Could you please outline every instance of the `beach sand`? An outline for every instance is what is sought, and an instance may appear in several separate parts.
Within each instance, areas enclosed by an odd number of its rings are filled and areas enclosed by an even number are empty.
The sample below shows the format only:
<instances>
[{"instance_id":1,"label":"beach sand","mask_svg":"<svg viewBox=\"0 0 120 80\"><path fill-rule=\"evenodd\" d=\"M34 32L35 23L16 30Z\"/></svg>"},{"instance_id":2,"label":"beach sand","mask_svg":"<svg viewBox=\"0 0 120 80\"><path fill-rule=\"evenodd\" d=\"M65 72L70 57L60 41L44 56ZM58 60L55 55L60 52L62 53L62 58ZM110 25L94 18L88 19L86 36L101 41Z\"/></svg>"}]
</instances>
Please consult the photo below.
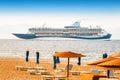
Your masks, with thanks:
<instances>
[{"instance_id":1,"label":"beach sand","mask_svg":"<svg viewBox=\"0 0 120 80\"><path fill-rule=\"evenodd\" d=\"M52 60L42 59L41 59L39 64L37 64L35 63L35 59L30 59L29 62L27 62L26 64L25 59L21 58L0 58L0 80L41 80L41 79L40 75L31 75L28 73L26 72L28 71L24 71L18 70L17 71L16 66L27 66L32 67L41 66L48 70L48 71L52 72L54 71L53 68L53 64ZM66 66L67 62L61 61L61 63L59 64L57 64L57 68L64 68ZM79 68L79 67L76 63L73 67L74 70L78 70ZM80 77L78 76L77 76L73 78L73 80L79 80L78 78ZM63 74L66 75L66 73ZM56 74L58 74L57 72Z\"/></svg>"},{"instance_id":2,"label":"beach sand","mask_svg":"<svg viewBox=\"0 0 120 80\"><path fill-rule=\"evenodd\" d=\"M39 75L32 75L30 74L26 71L17 70L16 67L17 66L25 66L34 67L39 66L43 67L52 73L54 72L53 68L53 64L52 60L44 59L40 59L40 63L38 64L35 63L35 59L30 59L29 62L27 62L26 64L25 59L21 58L0 58L0 80L42 80L41 76ZM79 67L77 64L77 61L76 63L74 62L70 62L75 65L73 67L72 69L75 70L90 70L91 68L92 67L87 67L83 66ZM64 68L67 64L67 62L65 61L61 61L61 63L59 64L57 64L57 68ZM73 76L69 78L71 79L68 80L80 80L80 76L78 75L77 76ZM66 75L66 73L62 73L62 72L60 73L55 73L57 74L61 74Z\"/></svg>"}]
</instances>

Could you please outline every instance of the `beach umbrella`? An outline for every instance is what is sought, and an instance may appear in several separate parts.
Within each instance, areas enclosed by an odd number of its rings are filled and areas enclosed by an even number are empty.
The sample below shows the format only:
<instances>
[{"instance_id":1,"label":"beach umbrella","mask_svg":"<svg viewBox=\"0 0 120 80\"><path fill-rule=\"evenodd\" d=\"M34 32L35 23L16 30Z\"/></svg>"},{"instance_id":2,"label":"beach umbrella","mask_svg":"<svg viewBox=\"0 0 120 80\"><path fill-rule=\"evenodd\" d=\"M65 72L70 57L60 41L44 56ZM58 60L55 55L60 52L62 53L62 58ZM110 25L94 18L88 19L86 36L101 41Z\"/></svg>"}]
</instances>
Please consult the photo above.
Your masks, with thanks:
<instances>
[{"instance_id":1,"label":"beach umbrella","mask_svg":"<svg viewBox=\"0 0 120 80\"><path fill-rule=\"evenodd\" d=\"M56 57L57 64L58 63L60 63L60 61L59 57Z\"/></svg>"},{"instance_id":2,"label":"beach umbrella","mask_svg":"<svg viewBox=\"0 0 120 80\"><path fill-rule=\"evenodd\" d=\"M26 62L30 61L29 60L28 58L29 56L29 50L27 50L26 53Z\"/></svg>"},{"instance_id":3,"label":"beach umbrella","mask_svg":"<svg viewBox=\"0 0 120 80\"><path fill-rule=\"evenodd\" d=\"M116 59L109 61L98 64L100 66L104 67L104 69L107 69L107 74L109 79L110 70L120 70L120 58L119 58L117 59Z\"/></svg>"},{"instance_id":4,"label":"beach umbrella","mask_svg":"<svg viewBox=\"0 0 120 80\"><path fill-rule=\"evenodd\" d=\"M66 52L56 52L52 55L54 56L64 58L68 58L68 64L67 73L67 77L69 77L69 59L72 58L85 57L85 55L82 55L82 54L69 51L64 51Z\"/></svg>"},{"instance_id":5,"label":"beach umbrella","mask_svg":"<svg viewBox=\"0 0 120 80\"><path fill-rule=\"evenodd\" d=\"M116 52L118 53L115 53L109 56L110 57L120 57L120 52Z\"/></svg>"},{"instance_id":6,"label":"beach umbrella","mask_svg":"<svg viewBox=\"0 0 120 80\"><path fill-rule=\"evenodd\" d=\"M54 64L53 69L56 69L56 64L59 63L60 63L59 57L53 56L53 60Z\"/></svg>"},{"instance_id":7,"label":"beach umbrella","mask_svg":"<svg viewBox=\"0 0 120 80\"><path fill-rule=\"evenodd\" d=\"M108 61L113 60L118 58L112 57L107 57L109 58L104 58L99 60L93 61L95 62L88 63L88 65L95 65Z\"/></svg>"},{"instance_id":8,"label":"beach umbrella","mask_svg":"<svg viewBox=\"0 0 120 80\"><path fill-rule=\"evenodd\" d=\"M104 53L103 56L103 58L107 58L108 54L107 56L107 53Z\"/></svg>"},{"instance_id":9,"label":"beach umbrella","mask_svg":"<svg viewBox=\"0 0 120 80\"><path fill-rule=\"evenodd\" d=\"M39 52L37 50L36 55L36 64L39 64Z\"/></svg>"},{"instance_id":10,"label":"beach umbrella","mask_svg":"<svg viewBox=\"0 0 120 80\"><path fill-rule=\"evenodd\" d=\"M109 61L98 64L98 65L106 67L120 67L120 58L116 58L116 59Z\"/></svg>"},{"instance_id":11,"label":"beach umbrella","mask_svg":"<svg viewBox=\"0 0 120 80\"><path fill-rule=\"evenodd\" d=\"M81 65L81 57L78 57L78 63L76 64Z\"/></svg>"},{"instance_id":12,"label":"beach umbrella","mask_svg":"<svg viewBox=\"0 0 120 80\"><path fill-rule=\"evenodd\" d=\"M53 63L54 61L53 69L56 69L56 64L57 60L56 62L56 56L53 56Z\"/></svg>"},{"instance_id":13,"label":"beach umbrella","mask_svg":"<svg viewBox=\"0 0 120 80\"><path fill-rule=\"evenodd\" d=\"M92 65L97 68L100 69L108 70L107 71L107 75L109 79L110 70L115 70L120 69L120 58L111 57L107 57L109 58L106 58L99 60L93 62L88 64L88 65Z\"/></svg>"}]
</instances>

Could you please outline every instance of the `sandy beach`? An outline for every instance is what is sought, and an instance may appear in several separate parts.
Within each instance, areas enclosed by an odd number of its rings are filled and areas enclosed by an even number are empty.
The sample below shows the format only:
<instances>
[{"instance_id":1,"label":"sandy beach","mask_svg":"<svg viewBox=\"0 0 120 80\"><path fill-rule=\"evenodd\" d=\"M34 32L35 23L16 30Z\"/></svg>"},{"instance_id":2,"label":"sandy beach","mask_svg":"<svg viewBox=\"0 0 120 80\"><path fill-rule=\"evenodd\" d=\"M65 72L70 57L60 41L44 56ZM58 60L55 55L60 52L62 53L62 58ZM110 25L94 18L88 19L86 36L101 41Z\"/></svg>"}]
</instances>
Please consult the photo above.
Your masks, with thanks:
<instances>
[{"instance_id":1,"label":"sandy beach","mask_svg":"<svg viewBox=\"0 0 120 80\"><path fill-rule=\"evenodd\" d=\"M52 73L54 73L53 67L53 63L52 60L42 59L40 60L40 64L36 64L35 61L35 59L30 59L29 62L27 62L26 64L25 59L21 58L0 58L0 80L42 80L42 79L40 75L32 75L30 74L26 71L17 70L16 67L17 66L22 66L37 67L35 66L43 67ZM76 63L78 62L75 63L74 62L70 62L75 65L73 66L72 70L84 70L88 71L92 68L91 67L87 67L83 66L79 67ZM60 64L57 64L57 68L63 68L65 67L67 62L63 61L62 60ZM68 80L80 80L80 76L78 75L77 76L73 76L69 78L71 79ZM66 75L66 73L62 73L62 72L60 73L55 73L57 74L61 74Z\"/></svg>"},{"instance_id":2,"label":"sandy beach","mask_svg":"<svg viewBox=\"0 0 120 80\"><path fill-rule=\"evenodd\" d=\"M43 67L52 73L53 72L54 72L53 68L53 64L52 60L41 59L40 62L40 64L36 64L35 61L35 59L30 59L29 62L26 63L25 59L21 58L0 58L0 80L41 80L41 79L40 75L31 75L28 73L26 72L28 71L21 71L16 69L16 66L25 66L34 67L39 66ZM63 68L65 67L67 62L62 62L62 60L60 64L57 64L57 68L60 69L58 68ZM73 67L74 70L78 70L79 68L79 67L76 63ZM80 76L77 76L73 77L73 80L80 80L78 79L79 77ZM66 73L62 73L65 75L66 75ZM88 70L88 68L85 69Z\"/></svg>"}]
</instances>

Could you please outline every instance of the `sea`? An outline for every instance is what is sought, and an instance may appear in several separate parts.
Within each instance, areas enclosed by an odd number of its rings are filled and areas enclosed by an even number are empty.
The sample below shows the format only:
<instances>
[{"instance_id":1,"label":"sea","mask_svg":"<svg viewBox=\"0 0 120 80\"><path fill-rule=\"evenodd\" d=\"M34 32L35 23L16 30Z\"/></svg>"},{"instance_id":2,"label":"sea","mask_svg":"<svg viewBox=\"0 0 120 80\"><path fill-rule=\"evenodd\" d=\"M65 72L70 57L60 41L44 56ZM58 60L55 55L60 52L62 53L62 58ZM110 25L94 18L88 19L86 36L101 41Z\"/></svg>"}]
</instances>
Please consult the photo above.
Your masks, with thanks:
<instances>
[{"instance_id":1,"label":"sea","mask_svg":"<svg viewBox=\"0 0 120 80\"><path fill-rule=\"evenodd\" d=\"M54 39L46 38L48 39L44 38L46 39L33 39L29 40L17 39L0 39L0 57L15 57L24 58L26 57L25 52L26 54L26 50L29 50L30 54L29 55L30 58L36 58L36 53L38 50L40 54L40 58L45 59L53 59L53 55L55 52L70 51L78 53L82 53L82 54L87 56L81 58L83 62L96 61L94 60L102 59L103 54L106 53L108 54L108 56L114 53L120 52L120 40L90 40L68 39ZM71 60L75 61L76 59L74 58ZM66 60L68 59L64 59L62 60Z\"/></svg>"}]
</instances>

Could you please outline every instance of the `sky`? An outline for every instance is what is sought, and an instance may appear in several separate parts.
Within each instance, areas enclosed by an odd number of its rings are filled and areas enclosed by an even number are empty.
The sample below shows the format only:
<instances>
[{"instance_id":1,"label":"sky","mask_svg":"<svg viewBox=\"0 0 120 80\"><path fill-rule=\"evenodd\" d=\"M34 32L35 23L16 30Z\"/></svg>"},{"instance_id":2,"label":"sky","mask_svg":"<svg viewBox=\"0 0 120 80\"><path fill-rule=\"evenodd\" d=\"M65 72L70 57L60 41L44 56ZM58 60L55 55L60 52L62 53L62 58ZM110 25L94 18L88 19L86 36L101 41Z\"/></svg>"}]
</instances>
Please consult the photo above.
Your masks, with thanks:
<instances>
[{"instance_id":1,"label":"sky","mask_svg":"<svg viewBox=\"0 0 120 80\"><path fill-rule=\"evenodd\" d=\"M64 26L73 24L75 21L79 21L82 27L90 27L88 26L96 27L97 25L106 30L107 32L112 34L111 40L112 39L120 39L120 0L0 0L0 39L19 39L13 35L11 34L14 33L26 33L28 32L28 28L35 27L40 27L44 24L46 24L46 27L57 28L63 28Z\"/></svg>"}]
</instances>

